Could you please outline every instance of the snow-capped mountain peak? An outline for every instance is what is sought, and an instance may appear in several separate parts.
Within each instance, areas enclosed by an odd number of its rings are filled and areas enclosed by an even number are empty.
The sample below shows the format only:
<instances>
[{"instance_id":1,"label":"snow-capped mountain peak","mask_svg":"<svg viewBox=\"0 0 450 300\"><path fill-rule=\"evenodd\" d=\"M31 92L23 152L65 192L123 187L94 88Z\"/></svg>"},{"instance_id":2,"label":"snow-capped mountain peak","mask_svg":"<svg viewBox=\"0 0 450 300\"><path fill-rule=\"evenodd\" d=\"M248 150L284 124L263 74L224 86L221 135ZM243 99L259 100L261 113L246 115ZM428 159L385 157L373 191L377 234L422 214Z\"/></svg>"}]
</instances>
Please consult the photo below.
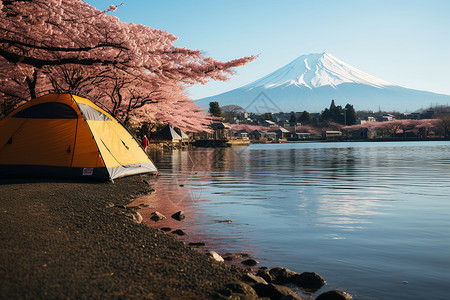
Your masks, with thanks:
<instances>
[{"instance_id":1,"label":"snow-capped mountain peak","mask_svg":"<svg viewBox=\"0 0 450 300\"><path fill-rule=\"evenodd\" d=\"M425 107L431 103L449 103L450 95L445 95L405 88L392 84L361 71L338 59L330 54L323 52L303 55L275 71L251 83L236 89L217 95L197 100L198 105L206 109L210 101L216 101L223 105L238 105L242 107L248 112L263 113L261 112L298 111L307 110L311 112L319 112L329 105L330 101L334 99L338 105L352 104L358 110L385 110L408 111L415 110Z\"/></svg>"},{"instance_id":2,"label":"snow-capped mountain peak","mask_svg":"<svg viewBox=\"0 0 450 300\"><path fill-rule=\"evenodd\" d=\"M301 56L291 62L283 67L268 75L246 86L248 90L258 87L262 87L267 89L284 86L294 85L300 87L305 87L310 89L325 86L335 87L344 83L358 83L380 88L387 86L392 86L392 84L363 72L347 64L328 53L315 53Z\"/></svg>"}]
</instances>

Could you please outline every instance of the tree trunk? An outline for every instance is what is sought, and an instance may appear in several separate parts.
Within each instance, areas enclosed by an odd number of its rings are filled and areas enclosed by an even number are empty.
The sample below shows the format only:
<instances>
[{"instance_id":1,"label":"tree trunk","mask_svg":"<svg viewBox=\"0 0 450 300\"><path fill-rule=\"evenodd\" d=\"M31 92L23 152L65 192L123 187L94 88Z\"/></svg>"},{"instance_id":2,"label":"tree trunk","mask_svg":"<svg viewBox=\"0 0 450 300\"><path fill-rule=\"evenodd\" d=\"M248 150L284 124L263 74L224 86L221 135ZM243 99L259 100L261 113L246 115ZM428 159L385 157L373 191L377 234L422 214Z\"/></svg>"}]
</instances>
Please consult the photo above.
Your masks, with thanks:
<instances>
[{"instance_id":1,"label":"tree trunk","mask_svg":"<svg viewBox=\"0 0 450 300\"><path fill-rule=\"evenodd\" d=\"M37 97L36 92L36 87L38 71L36 68L33 72L33 75L31 79L28 75L26 78L26 80L29 90L31 99L33 99Z\"/></svg>"}]
</instances>

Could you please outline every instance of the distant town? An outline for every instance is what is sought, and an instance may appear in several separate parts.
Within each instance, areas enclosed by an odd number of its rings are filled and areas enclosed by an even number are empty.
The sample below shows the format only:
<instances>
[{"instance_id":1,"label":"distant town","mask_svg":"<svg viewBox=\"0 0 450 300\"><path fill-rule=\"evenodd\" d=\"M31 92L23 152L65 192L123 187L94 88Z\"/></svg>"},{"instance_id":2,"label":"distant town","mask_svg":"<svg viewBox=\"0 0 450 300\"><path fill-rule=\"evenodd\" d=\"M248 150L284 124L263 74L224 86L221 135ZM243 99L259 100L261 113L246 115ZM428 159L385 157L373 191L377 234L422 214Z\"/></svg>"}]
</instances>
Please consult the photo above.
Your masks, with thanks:
<instances>
[{"instance_id":1,"label":"distant town","mask_svg":"<svg viewBox=\"0 0 450 300\"><path fill-rule=\"evenodd\" d=\"M333 99L330 106L319 113L309 113L308 111L267 113L259 114L246 112L240 106L232 105L220 107L218 102L211 102L209 111L217 120L210 125L210 131L199 132L189 135L180 130L169 125L162 129L151 133L151 143L165 143L164 146L170 148L185 147L189 145L204 147L245 146L251 143L273 143L311 141L390 141L413 140L435 140L450 139L450 106L433 106L418 112L408 113L377 111L356 111L350 103L344 107L337 105Z\"/></svg>"}]
</instances>

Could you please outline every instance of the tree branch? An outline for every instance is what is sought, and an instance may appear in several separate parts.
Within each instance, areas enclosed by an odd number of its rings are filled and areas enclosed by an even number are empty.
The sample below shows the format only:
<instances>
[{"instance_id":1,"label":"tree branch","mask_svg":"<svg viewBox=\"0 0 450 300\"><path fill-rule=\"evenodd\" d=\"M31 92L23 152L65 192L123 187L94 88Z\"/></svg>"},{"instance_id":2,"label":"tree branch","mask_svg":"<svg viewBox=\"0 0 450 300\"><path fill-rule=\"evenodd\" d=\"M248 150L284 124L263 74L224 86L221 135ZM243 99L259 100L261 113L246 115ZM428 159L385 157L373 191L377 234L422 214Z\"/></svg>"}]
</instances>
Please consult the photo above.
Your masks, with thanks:
<instances>
[{"instance_id":1,"label":"tree branch","mask_svg":"<svg viewBox=\"0 0 450 300\"><path fill-rule=\"evenodd\" d=\"M49 51L64 52L85 52L96 49L101 48L105 48L109 47L118 49L123 50L129 50L128 48L117 44L111 43L100 43L100 44L88 47L81 47L69 48L65 47L47 46L41 46L23 42L19 41L0 38L0 43L6 43L10 45L18 45L28 47L33 49L37 49Z\"/></svg>"},{"instance_id":2,"label":"tree branch","mask_svg":"<svg viewBox=\"0 0 450 300\"><path fill-rule=\"evenodd\" d=\"M42 59L21 55L16 54L5 50L0 48L0 56L4 57L8 61L12 63L19 63L29 65L39 69L45 66L57 66L70 64L85 65L87 66L96 64L109 65L124 64L128 61L119 62L115 60L101 59L82 59L74 57L69 58L53 59Z\"/></svg>"}]
</instances>

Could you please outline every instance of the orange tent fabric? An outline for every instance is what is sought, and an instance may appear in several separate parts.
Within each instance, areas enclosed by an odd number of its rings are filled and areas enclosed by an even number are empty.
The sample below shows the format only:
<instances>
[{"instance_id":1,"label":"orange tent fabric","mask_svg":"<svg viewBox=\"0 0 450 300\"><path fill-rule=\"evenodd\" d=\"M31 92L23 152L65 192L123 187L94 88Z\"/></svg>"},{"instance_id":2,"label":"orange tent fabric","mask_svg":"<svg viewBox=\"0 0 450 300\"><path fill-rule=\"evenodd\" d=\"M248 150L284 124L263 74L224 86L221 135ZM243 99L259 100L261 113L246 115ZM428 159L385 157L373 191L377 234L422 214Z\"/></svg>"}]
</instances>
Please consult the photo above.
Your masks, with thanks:
<instances>
[{"instance_id":1,"label":"orange tent fabric","mask_svg":"<svg viewBox=\"0 0 450 300\"><path fill-rule=\"evenodd\" d=\"M0 175L4 177L10 176L76 178L86 178L111 180L121 177L140 173L157 172L157 168L133 136L111 115L87 99L71 94L49 94L32 100L13 111L0 121Z\"/></svg>"}]
</instances>

